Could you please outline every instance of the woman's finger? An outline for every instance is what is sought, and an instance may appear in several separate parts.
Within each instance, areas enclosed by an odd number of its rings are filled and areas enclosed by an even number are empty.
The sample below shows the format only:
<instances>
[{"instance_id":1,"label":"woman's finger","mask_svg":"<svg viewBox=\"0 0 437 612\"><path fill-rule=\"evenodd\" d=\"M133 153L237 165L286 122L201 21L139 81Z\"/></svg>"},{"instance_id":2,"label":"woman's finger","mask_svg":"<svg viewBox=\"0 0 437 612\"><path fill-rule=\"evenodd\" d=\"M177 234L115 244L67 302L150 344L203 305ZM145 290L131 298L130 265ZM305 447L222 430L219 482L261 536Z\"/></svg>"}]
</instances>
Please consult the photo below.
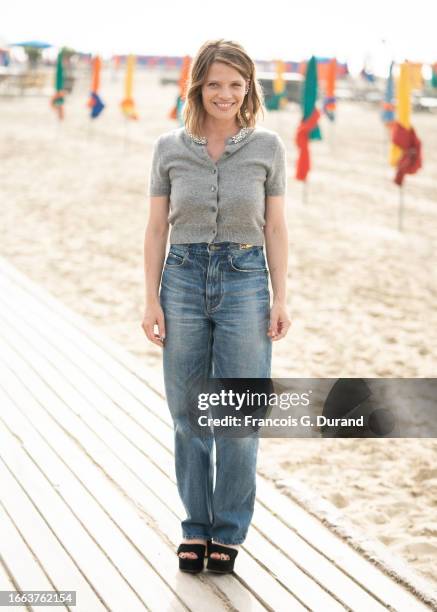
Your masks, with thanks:
<instances>
[{"instance_id":1,"label":"woman's finger","mask_svg":"<svg viewBox=\"0 0 437 612\"><path fill-rule=\"evenodd\" d=\"M287 321L284 322L280 321L279 325L280 329L277 335L271 339L276 341L286 336L291 325L291 322Z\"/></svg>"},{"instance_id":2,"label":"woman's finger","mask_svg":"<svg viewBox=\"0 0 437 612\"><path fill-rule=\"evenodd\" d=\"M157 323L159 335L160 338L165 339L166 334L165 327L165 321L163 316L159 316L157 319Z\"/></svg>"},{"instance_id":3,"label":"woman's finger","mask_svg":"<svg viewBox=\"0 0 437 612\"><path fill-rule=\"evenodd\" d=\"M162 345L162 343L158 335L154 333L154 326L155 325L150 322L147 322L143 323L143 328L148 339L150 341L155 344Z\"/></svg>"}]
</instances>

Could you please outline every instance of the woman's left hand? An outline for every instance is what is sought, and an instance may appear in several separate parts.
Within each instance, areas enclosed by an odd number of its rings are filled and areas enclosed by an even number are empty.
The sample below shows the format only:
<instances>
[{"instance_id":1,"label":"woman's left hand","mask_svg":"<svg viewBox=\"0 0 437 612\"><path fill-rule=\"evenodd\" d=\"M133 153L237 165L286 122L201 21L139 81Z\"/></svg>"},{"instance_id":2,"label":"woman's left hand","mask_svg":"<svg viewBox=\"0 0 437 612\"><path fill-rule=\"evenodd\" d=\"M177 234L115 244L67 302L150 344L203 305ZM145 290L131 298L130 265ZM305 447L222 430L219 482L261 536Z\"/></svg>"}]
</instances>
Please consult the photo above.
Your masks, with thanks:
<instances>
[{"instance_id":1,"label":"woman's left hand","mask_svg":"<svg viewBox=\"0 0 437 612\"><path fill-rule=\"evenodd\" d=\"M288 314L285 304L281 303L276 303L274 301L270 313L270 323L267 335L271 337L272 341L276 341L284 337L287 333L291 325L291 321Z\"/></svg>"}]
</instances>

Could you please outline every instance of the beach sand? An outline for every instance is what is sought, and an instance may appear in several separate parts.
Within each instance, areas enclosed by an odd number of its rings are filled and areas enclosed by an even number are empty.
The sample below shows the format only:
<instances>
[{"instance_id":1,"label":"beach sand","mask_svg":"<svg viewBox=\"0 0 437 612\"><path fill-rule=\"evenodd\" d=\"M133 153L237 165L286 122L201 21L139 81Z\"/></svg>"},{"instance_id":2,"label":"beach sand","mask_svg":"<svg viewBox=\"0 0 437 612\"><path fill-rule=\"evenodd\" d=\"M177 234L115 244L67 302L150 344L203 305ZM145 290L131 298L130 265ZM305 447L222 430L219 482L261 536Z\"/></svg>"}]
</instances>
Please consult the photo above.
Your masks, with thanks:
<instances>
[{"instance_id":1,"label":"beach sand","mask_svg":"<svg viewBox=\"0 0 437 612\"><path fill-rule=\"evenodd\" d=\"M274 344L273 377L433 377L437 370L437 172L437 114L414 114L414 125L423 142L424 166L418 175L406 178L404 232L397 231L399 191L392 181L393 169L387 165L387 137L375 106L340 102L335 126L323 121L324 141L312 145L312 166L305 205L302 201L302 185L294 180L295 149L292 137L299 118L298 108L291 105L281 112L267 114L262 124L280 133L288 149L288 180L289 268L288 301L293 322L288 338ZM121 115L122 75L102 74L102 96L108 107L94 124L89 120L86 107L88 80L80 79L66 106L66 122L58 124L45 96L0 97L0 173L2 256L140 358L150 378L162 383L161 350L148 342L140 326L144 304L143 269L143 242L147 211L146 186L153 142L159 134L177 126L166 116L175 101L176 86L159 86L159 73L138 71L135 86L140 121L127 123ZM344 512L353 524L381 541L431 580L437 575L437 441L432 439L368 439L362 440L262 439L258 465L261 473L274 480L296 477Z\"/></svg>"}]
</instances>

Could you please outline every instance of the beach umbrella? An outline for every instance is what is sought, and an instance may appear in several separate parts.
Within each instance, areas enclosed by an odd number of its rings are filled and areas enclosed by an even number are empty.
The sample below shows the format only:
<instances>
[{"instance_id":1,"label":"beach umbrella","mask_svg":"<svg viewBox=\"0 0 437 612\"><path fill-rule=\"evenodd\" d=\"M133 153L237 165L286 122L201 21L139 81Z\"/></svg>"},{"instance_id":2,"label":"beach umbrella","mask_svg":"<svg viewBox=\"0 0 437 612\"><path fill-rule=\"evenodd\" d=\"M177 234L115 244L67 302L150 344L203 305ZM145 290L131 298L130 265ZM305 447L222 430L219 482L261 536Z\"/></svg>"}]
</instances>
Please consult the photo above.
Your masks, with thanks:
<instances>
[{"instance_id":1,"label":"beach umbrella","mask_svg":"<svg viewBox=\"0 0 437 612\"><path fill-rule=\"evenodd\" d=\"M122 111L127 119L137 120L138 118L133 97L133 81L135 66L136 59L134 55L129 55L127 59L125 81L125 96L121 103L121 107Z\"/></svg>"},{"instance_id":2,"label":"beach umbrella","mask_svg":"<svg viewBox=\"0 0 437 612\"><path fill-rule=\"evenodd\" d=\"M100 85L100 75L102 62L100 57L96 56L93 60L92 65L92 69L91 88L90 97L88 101L88 106L91 110L91 119L97 118L102 111L105 105L98 94L98 92Z\"/></svg>"},{"instance_id":3,"label":"beach umbrella","mask_svg":"<svg viewBox=\"0 0 437 612\"><path fill-rule=\"evenodd\" d=\"M180 125L183 125L183 110L185 103L186 97L186 93L190 76L191 60L191 56L185 56L183 59L181 70L178 82L179 92L176 101L175 105L172 109L169 114L169 119L174 119L179 121Z\"/></svg>"},{"instance_id":4,"label":"beach umbrella","mask_svg":"<svg viewBox=\"0 0 437 612\"><path fill-rule=\"evenodd\" d=\"M64 119L64 107L65 99L64 80L63 57L63 52L62 50L58 53L55 74L55 92L51 99L51 104L58 116L60 120Z\"/></svg>"},{"instance_id":5,"label":"beach umbrella","mask_svg":"<svg viewBox=\"0 0 437 612\"><path fill-rule=\"evenodd\" d=\"M16 43L12 43L7 46L12 47L16 46L20 47L28 47L40 49L45 49L54 46L50 44L45 42L33 40L34 41L29 41Z\"/></svg>"},{"instance_id":6,"label":"beach umbrella","mask_svg":"<svg viewBox=\"0 0 437 612\"><path fill-rule=\"evenodd\" d=\"M323 103L323 111L330 121L334 121L335 119L336 100L335 93L335 88L337 67L337 63L335 57L329 62L326 74L325 89L325 95Z\"/></svg>"},{"instance_id":7,"label":"beach umbrella","mask_svg":"<svg viewBox=\"0 0 437 612\"><path fill-rule=\"evenodd\" d=\"M318 88L317 77L317 64L314 55L309 61L306 70L306 74L302 94L301 105L303 114L302 119L297 129L296 136L296 142L299 152L296 168L296 176L297 180L306 182L307 177L310 167L309 140L321 140L321 133L318 124L320 113L316 106Z\"/></svg>"},{"instance_id":8,"label":"beach umbrella","mask_svg":"<svg viewBox=\"0 0 437 612\"><path fill-rule=\"evenodd\" d=\"M394 91L393 70L394 62L391 62L389 69L389 73L387 78L385 91L384 98L382 105L382 110L381 117L383 122L387 127L391 128L393 124L394 120L394 112L395 108L394 101Z\"/></svg>"},{"instance_id":9,"label":"beach umbrella","mask_svg":"<svg viewBox=\"0 0 437 612\"><path fill-rule=\"evenodd\" d=\"M400 66L400 73L397 83L396 94L396 119L393 125L392 131L391 164L396 167L396 171L394 182L400 187L399 196L399 229L402 229L403 201L403 182L406 174L414 174L420 169L422 164L421 149L421 143L415 132L411 124L411 78L409 70L409 64L406 62Z\"/></svg>"}]
</instances>

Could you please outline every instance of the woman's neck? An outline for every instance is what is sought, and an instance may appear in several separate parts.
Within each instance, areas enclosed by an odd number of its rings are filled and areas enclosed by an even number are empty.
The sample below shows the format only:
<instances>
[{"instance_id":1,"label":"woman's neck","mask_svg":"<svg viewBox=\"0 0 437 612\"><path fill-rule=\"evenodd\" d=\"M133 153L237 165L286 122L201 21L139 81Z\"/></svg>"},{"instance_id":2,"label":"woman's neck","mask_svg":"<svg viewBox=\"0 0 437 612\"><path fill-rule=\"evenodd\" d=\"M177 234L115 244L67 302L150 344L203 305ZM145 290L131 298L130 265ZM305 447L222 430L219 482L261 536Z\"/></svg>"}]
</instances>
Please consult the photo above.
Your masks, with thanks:
<instances>
[{"instance_id":1,"label":"woman's neck","mask_svg":"<svg viewBox=\"0 0 437 612\"><path fill-rule=\"evenodd\" d=\"M241 128L238 124L235 119L225 121L211 117L206 117L204 122L202 131L208 140L226 140L239 132Z\"/></svg>"}]
</instances>

